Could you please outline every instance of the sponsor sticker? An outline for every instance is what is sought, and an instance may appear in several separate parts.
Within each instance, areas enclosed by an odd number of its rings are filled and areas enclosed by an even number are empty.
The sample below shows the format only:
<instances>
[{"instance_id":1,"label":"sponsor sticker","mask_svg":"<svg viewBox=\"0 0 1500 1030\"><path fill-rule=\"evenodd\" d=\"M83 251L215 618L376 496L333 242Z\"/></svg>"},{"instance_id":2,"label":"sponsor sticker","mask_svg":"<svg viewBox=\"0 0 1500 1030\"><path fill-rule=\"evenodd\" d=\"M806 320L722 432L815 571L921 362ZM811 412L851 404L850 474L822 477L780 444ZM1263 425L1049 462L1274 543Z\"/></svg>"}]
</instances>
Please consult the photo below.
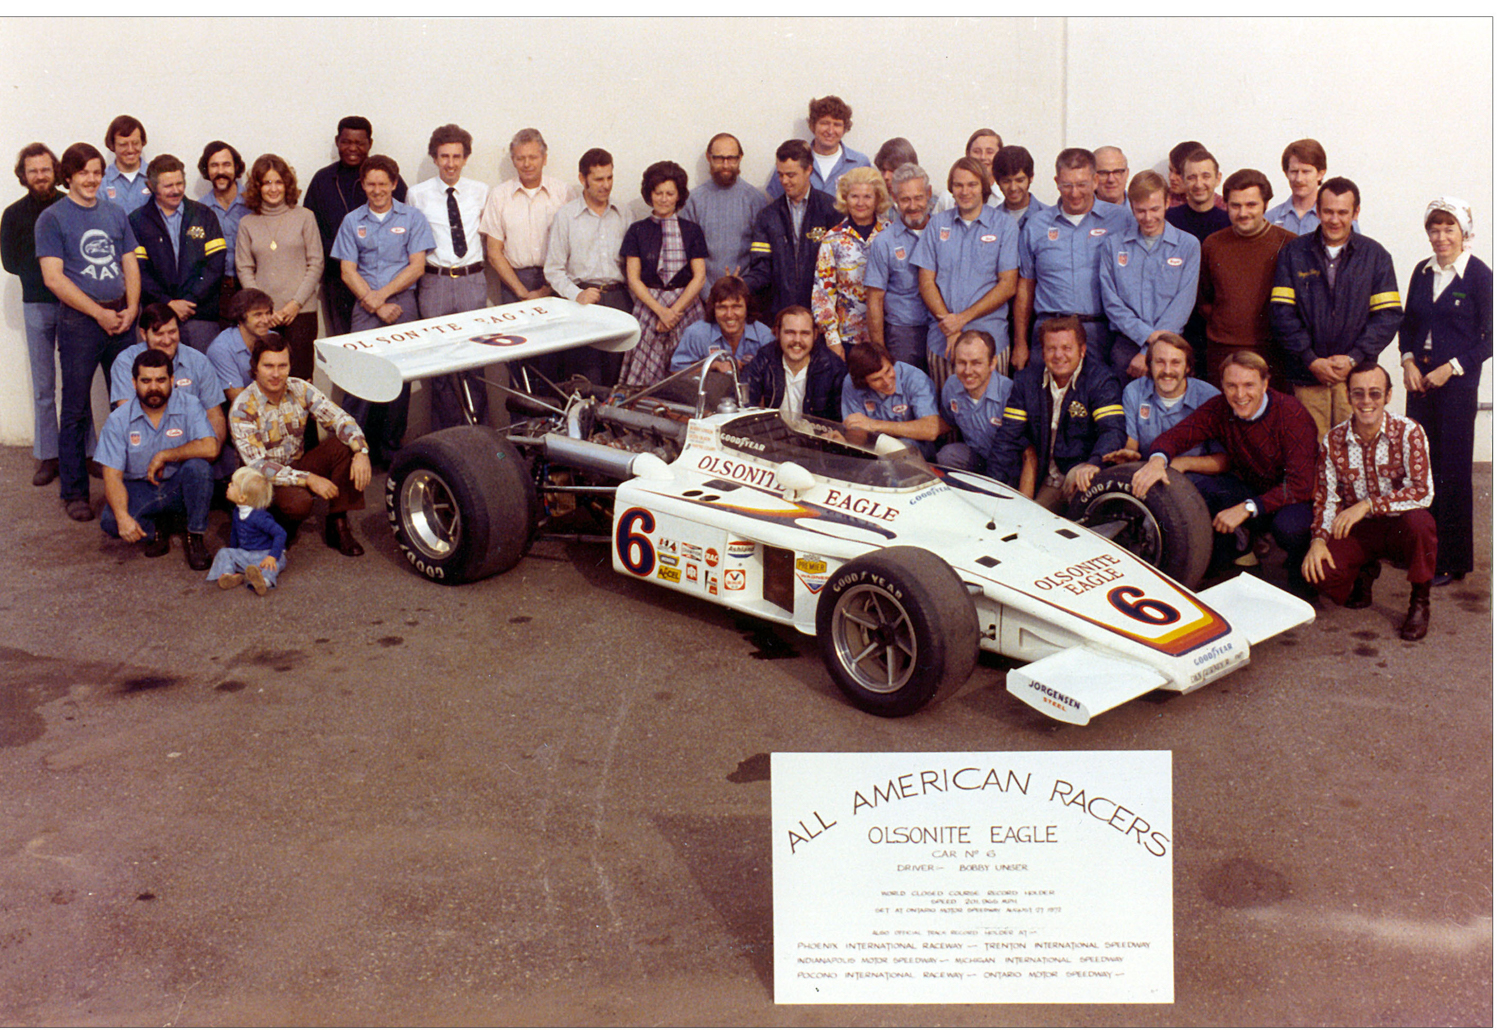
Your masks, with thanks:
<instances>
[{"instance_id":1,"label":"sponsor sticker","mask_svg":"<svg viewBox=\"0 0 1500 1030\"><path fill-rule=\"evenodd\" d=\"M704 559L705 563L708 567L713 568L717 566L719 562L719 554L717 550L713 548L708 548L705 552Z\"/></svg>"},{"instance_id":2,"label":"sponsor sticker","mask_svg":"<svg viewBox=\"0 0 1500 1030\"><path fill-rule=\"evenodd\" d=\"M711 450L718 448L718 427L703 424L696 422L690 422L687 429L686 447Z\"/></svg>"},{"instance_id":3,"label":"sponsor sticker","mask_svg":"<svg viewBox=\"0 0 1500 1030\"><path fill-rule=\"evenodd\" d=\"M658 568L657 575L660 579L674 583L681 583L681 570L664 565Z\"/></svg>"},{"instance_id":4,"label":"sponsor sticker","mask_svg":"<svg viewBox=\"0 0 1500 1030\"><path fill-rule=\"evenodd\" d=\"M749 558L755 554L755 544L749 541L737 540L727 542L726 549L728 557L739 559ZM710 565L715 564L710 561Z\"/></svg>"},{"instance_id":5,"label":"sponsor sticker","mask_svg":"<svg viewBox=\"0 0 1500 1030\"><path fill-rule=\"evenodd\" d=\"M718 583L717 576L713 574L708 574L705 578L705 583L708 593L712 595L717 595L718 591Z\"/></svg>"},{"instance_id":6,"label":"sponsor sticker","mask_svg":"<svg viewBox=\"0 0 1500 1030\"><path fill-rule=\"evenodd\" d=\"M810 575L799 572L796 577L808 591L815 595L819 593L826 584L829 577L826 575Z\"/></svg>"},{"instance_id":7,"label":"sponsor sticker","mask_svg":"<svg viewBox=\"0 0 1500 1030\"><path fill-rule=\"evenodd\" d=\"M526 342L527 338L522 336L503 334L484 334L470 337L470 342L491 346L503 347L520 345Z\"/></svg>"},{"instance_id":8,"label":"sponsor sticker","mask_svg":"<svg viewBox=\"0 0 1500 1030\"><path fill-rule=\"evenodd\" d=\"M687 581L694 583L698 582L699 577L698 572L698 565L691 563L685 564L685 573Z\"/></svg>"},{"instance_id":9,"label":"sponsor sticker","mask_svg":"<svg viewBox=\"0 0 1500 1030\"><path fill-rule=\"evenodd\" d=\"M821 559L809 557L800 557L796 559L795 566L798 571L810 574L825 574L828 570L827 563Z\"/></svg>"},{"instance_id":10,"label":"sponsor sticker","mask_svg":"<svg viewBox=\"0 0 1500 1030\"><path fill-rule=\"evenodd\" d=\"M685 542L681 544L679 549L681 554L684 558L699 562L703 561L703 549L697 545L691 544Z\"/></svg>"},{"instance_id":11,"label":"sponsor sticker","mask_svg":"<svg viewBox=\"0 0 1500 1030\"><path fill-rule=\"evenodd\" d=\"M657 547L659 551L675 554L677 553L677 546L676 542L665 538L658 538Z\"/></svg>"},{"instance_id":12,"label":"sponsor sticker","mask_svg":"<svg viewBox=\"0 0 1500 1030\"><path fill-rule=\"evenodd\" d=\"M725 591L734 590L736 591L745 589L746 579L744 570L740 569L729 569L724 572L723 581Z\"/></svg>"}]
</instances>

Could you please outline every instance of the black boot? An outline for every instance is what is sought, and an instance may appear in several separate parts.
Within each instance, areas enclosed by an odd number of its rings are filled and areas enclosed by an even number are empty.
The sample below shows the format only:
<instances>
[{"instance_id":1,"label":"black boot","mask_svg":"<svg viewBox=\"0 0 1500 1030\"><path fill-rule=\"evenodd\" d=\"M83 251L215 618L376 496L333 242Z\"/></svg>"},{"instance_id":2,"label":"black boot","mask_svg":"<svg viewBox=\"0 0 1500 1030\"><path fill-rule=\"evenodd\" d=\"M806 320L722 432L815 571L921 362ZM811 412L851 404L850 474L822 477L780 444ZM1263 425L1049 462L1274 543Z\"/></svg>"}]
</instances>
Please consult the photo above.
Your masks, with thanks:
<instances>
[{"instance_id":1,"label":"black boot","mask_svg":"<svg viewBox=\"0 0 1500 1030\"><path fill-rule=\"evenodd\" d=\"M1373 584L1379 576L1381 571L1381 562L1376 559L1366 563L1360 568L1359 573L1344 607L1351 609L1362 609L1370 607L1373 601L1372 592Z\"/></svg>"},{"instance_id":2,"label":"black boot","mask_svg":"<svg viewBox=\"0 0 1500 1030\"><path fill-rule=\"evenodd\" d=\"M1401 639L1409 641L1422 640L1427 634L1430 616L1430 594L1431 580L1412 585L1409 609L1407 617L1400 630Z\"/></svg>"}]
</instances>

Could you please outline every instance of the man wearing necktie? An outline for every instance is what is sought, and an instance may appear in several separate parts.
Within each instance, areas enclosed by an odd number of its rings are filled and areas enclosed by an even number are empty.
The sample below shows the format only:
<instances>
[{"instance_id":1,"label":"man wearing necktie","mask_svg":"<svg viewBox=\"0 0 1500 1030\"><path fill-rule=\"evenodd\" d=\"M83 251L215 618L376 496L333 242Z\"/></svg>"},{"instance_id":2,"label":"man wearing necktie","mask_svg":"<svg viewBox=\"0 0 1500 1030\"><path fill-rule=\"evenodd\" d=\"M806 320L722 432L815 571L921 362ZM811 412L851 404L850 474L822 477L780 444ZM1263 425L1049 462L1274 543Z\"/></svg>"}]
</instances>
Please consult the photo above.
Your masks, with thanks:
<instances>
[{"instance_id":1,"label":"man wearing necktie","mask_svg":"<svg viewBox=\"0 0 1500 1030\"><path fill-rule=\"evenodd\" d=\"M412 186L407 201L428 220L436 245L427 255L425 271L418 283L419 316L424 320L486 307L486 284L483 246L480 237L479 224L489 190L486 185L461 175L472 150L472 135L455 124L445 124L432 132L427 151L437 167L438 175ZM487 395L482 368L458 375L445 375L432 380L431 413L433 430L464 424L464 394L466 387L475 419L481 425L487 417Z\"/></svg>"}]
</instances>

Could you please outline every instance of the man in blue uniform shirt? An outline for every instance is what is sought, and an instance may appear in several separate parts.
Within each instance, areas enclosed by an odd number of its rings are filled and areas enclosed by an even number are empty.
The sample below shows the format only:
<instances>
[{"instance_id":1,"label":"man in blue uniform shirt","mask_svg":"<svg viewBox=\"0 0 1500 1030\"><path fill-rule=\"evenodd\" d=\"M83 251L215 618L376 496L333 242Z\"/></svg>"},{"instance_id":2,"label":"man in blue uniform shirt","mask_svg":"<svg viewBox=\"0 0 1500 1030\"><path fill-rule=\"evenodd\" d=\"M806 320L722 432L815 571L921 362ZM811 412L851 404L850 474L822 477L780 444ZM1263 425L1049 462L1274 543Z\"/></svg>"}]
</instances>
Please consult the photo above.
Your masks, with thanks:
<instances>
[{"instance_id":1,"label":"man in blue uniform shirt","mask_svg":"<svg viewBox=\"0 0 1500 1030\"><path fill-rule=\"evenodd\" d=\"M332 257L340 262L342 280L355 298L350 327L354 333L415 320L419 314L416 286L423 273L427 254L435 245L428 221L420 211L394 199L394 189L400 178L397 162L384 155L371 155L361 168L361 182L368 202L347 214L334 242ZM345 411L354 418L368 438L372 463L385 466L400 447L406 430L411 385L405 384L396 400L380 405L346 394Z\"/></svg>"},{"instance_id":2,"label":"man in blue uniform shirt","mask_svg":"<svg viewBox=\"0 0 1500 1030\"><path fill-rule=\"evenodd\" d=\"M1002 423L1004 408L1012 387L1012 381L995 369L997 349L994 337L986 331L966 330L959 337L954 349L954 373L944 384L941 391L942 410L948 422L959 431L963 441L947 444L938 451L937 460L940 465L983 472L994 434Z\"/></svg>"},{"instance_id":3,"label":"man in blue uniform shirt","mask_svg":"<svg viewBox=\"0 0 1500 1030\"><path fill-rule=\"evenodd\" d=\"M966 328L988 331L999 340L1009 339L1009 313L1007 303L1016 293L1018 232L1013 219L986 203L989 193L989 170L973 158L964 157L954 163L948 177L948 188L955 200L955 208L934 215L923 233L912 261L918 268L919 291L934 320L927 336L927 367L934 383L945 382L951 368L951 352L959 334ZM1002 359L1001 371L1008 366Z\"/></svg>"},{"instance_id":4,"label":"man in blue uniform shirt","mask_svg":"<svg viewBox=\"0 0 1500 1030\"><path fill-rule=\"evenodd\" d=\"M110 378L110 403L112 408L127 403L136 396L133 379L134 359L147 350L161 351L173 362L173 390L195 397L204 409L206 418L221 446L227 438L227 427L221 406L225 398L218 374L209 358L197 350L180 346L180 326L174 312L168 305L158 302L144 307L138 324L146 340L125 349L113 362Z\"/></svg>"},{"instance_id":5,"label":"man in blue uniform shirt","mask_svg":"<svg viewBox=\"0 0 1500 1030\"><path fill-rule=\"evenodd\" d=\"M172 391L173 364L163 351L146 349L133 360L132 374L136 396L111 414L99 436L96 457L103 469L106 505L101 516L101 527L106 534L130 542L145 540L145 554L156 558L170 550L170 539L158 522L164 515L179 514L186 517L187 542L186 555L190 568L201 571L209 567L210 559L204 539L212 491L212 475L209 464L219 452L219 443L198 401L188 393Z\"/></svg>"},{"instance_id":6,"label":"man in blue uniform shirt","mask_svg":"<svg viewBox=\"0 0 1500 1030\"><path fill-rule=\"evenodd\" d=\"M1190 376L1195 358L1193 347L1185 338L1175 333L1165 332L1156 337L1149 349L1150 358L1149 375L1132 380L1125 386L1122 397L1125 421L1126 439L1123 447L1104 456L1106 463L1138 461L1151 452L1151 446L1157 437L1180 422L1220 392L1215 386ZM1228 469L1227 460L1219 444L1212 442L1194 447L1171 460L1170 467L1187 474L1196 484L1202 476L1218 474Z\"/></svg>"},{"instance_id":7,"label":"man in blue uniform shirt","mask_svg":"<svg viewBox=\"0 0 1500 1030\"><path fill-rule=\"evenodd\" d=\"M935 440L949 428L938 413L936 391L927 376L908 365L893 362L884 348L874 344L849 348L847 359L849 377L843 385L841 404L845 432L853 444L872 446L877 435L881 434L910 441L930 461L936 454Z\"/></svg>"},{"instance_id":8,"label":"man in blue uniform shirt","mask_svg":"<svg viewBox=\"0 0 1500 1030\"><path fill-rule=\"evenodd\" d=\"M151 191L142 168L142 157L146 139L144 125L131 115L121 115L112 120L106 131L105 147L116 156L103 175L100 192L103 197L119 206L128 215L147 203L151 197Z\"/></svg>"},{"instance_id":9,"label":"man in blue uniform shirt","mask_svg":"<svg viewBox=\"0 0 1500 1030\"><path fill-rule=\"evenodd\" d=\"M669 371L676 372L706 357L715 350L727 351L733 358L736 370L742 368L752 360L762 347L775 341L772 330L760 322L752 322L748 320L749 289L738 276L728 275L720 278L711 288L705 318L687 327L670 360ZM714 368L725 373L730 371L725 361L717 361Z\"/></svg>"},{"instance_id":10,"label":"man in blue uniform shirt","mask_svg":"<svg viewBox=\"0 0 1500 1030\"><path fill-rule=\"evenodd\" d=\"M837 96L831 95L809 101L807 125L812 135L811 148L813 159L811 170L812 187L832 197L836 195L838 179L846 172L857 167L868 167L871 163L865 155L843 146L841 140L852 125L852 108ZM779 198L786 190L786 184L779 178L779 170L770 177L766 190L772 200Z\"/></svg>"},{"instance_id":11,"label":"man in blue uniform shirt","mask_svg":"<svg viewBox=\"0 0 1500 1030\"><path fill-rule=\"evenodd\" d=\"M1181 334L1193 310L1197 298L1200 249L1197 239L1167 222L1167 184L1155 171L1139 172L1130 183L1128 196L1135 224L1123 233L1107 237L1099 267L1100 291L1112 334L1111 369L1123 383L1147 374L1148 347L1165 333Z\"/></svg>"},{"instance_id":12,"label":"man in blue uniform shirt","mask_svg":"<svg viewBox=\"0 0 1500 1030\"><path fill-rule=\"evenodd\" d=\"M147 168L147 179L155 200L130 214L130 225L137 240L136 255L142 281L142 303L166 303L176 314L184 341L202 353L219 332L218 307L225 262L226 244L217 217L205 206L186 198L185 165L170 153L155 157Z\"/></svg>"},{"instance_id":13,"label":"man in blue uniform shirt","mask_svg":"<svg viewBox=\"0 0 1500 1030\"><path fill-rule=\"evenodd\" d=\"M927 367L927 335L932 318L920 294L918 269L912 261L922 234L930 222L933 205L933 195L928 175L918 164L908 163L898 167L891 175L892 193L899 216L870 243L864 277L870 340L885 347L895 361L906 363L925 372Z\"/></svg>"},{"instance_id":14,"label":"man in blue uniform shirt","mask_svg":"<svg viewBox=\"0 0 1500 1030\"><path fill-rule=\"evenodd\" d=\"M1039 330L1032 328L1033 315L1037 326L1047 319L1072 315L1080 321L1087 336L1087 351L1102 367L1109 367L1108 327L1100 293L1098 272L1100 252L1108 235L1128 231L1133 220L1124 208L1096 199L1097 179L1092 152L1079 148L1063 149L1055 162L1055 181L1060 194L1058 207L1030 217L1018 243L1019 280L1013 305L1011 368L1041 364Z\"/></svg>"}]
</instances>

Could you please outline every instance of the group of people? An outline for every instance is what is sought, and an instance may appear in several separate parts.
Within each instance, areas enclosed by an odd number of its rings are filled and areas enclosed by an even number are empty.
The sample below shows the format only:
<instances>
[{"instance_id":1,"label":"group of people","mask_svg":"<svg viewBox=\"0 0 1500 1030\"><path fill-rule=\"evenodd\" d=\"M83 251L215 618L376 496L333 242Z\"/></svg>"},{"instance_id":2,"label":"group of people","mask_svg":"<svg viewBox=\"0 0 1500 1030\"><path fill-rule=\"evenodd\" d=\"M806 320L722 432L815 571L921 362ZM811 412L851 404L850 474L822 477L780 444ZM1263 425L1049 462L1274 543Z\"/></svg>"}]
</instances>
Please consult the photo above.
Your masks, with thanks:
<instances>
[{"instance_id":1,"label":"group of people","mask_svg":"<svg viewBox=\"0 0 1500 1030\"><path fill-rule=\"evenodd\" d=\"M4 213L5 268L22 277L36 398L38 485L57 477L69 516L88 519L89 383L137 340L171 335L178 391L218 379L203 397L207 435L176 445L166 464L212 461L225 440L276 488L273 506L290 525L328 498L330 545L358 553L344 516L405 436L407 393L387 405L349 398L342 410L310 385L320 283L325 336L485 307L487 268L498 278L501 304L551 295L631 311L641 324L641 343L624 357L582 348L535 362L542 375L636 388L720 351L760 404L837 421L852 441L899 437L940 463L989 473L1058 510L1089 489L1102 466L1144 458L1132 487L1142 495L1165 476L1188 475L1213 513L1218 560L1254 564L1268 534L1286 551L1290 587L1365 605L1382 555L1404 562L1413 590L1404 637L1426 633L1429 588L1472 571L1472 451L1480 366L1490 356L1491 274L1469 250L1474 216L1462 199L1438 198L1423 217L1434 255L1414 271L1404 308L1389 253L1359 231L1360 191L1348 178L1327 178L1327 155L1315 139L1293 141L1281 155L1290 197L1274 207L1270 178L1251 168L1223 177L1212 153L1195 140L1171 148L1167 178L1147 169L1133 176L1119 147L1065 148L1054 160L1055 205L1036 199L1033 156L987 127L975 131L938 186L905 138L886 140L871 159L843 144L853 112L836 95L809 102L809 138L783 142L764 190L741 179L742 145L728 132L711 137L705 152L711 178L692 190L682 166L662 160L645 169L639 194L652 213L633 223L613 198L614 158L592 147L577 162L577 186L547 174L547 143L535 128L518 131L508 146L516 176L492 188L463 175L473 138L454 124L433 131L427 151L439 174L408 189L393 158L373 154L370 122L343 118L334 141L340 159L313 175L301 207L296 172L275 153L246 164L229 143L208 143L197 166L213 193L188 201L182 161L160 154L142 169L145 127L123 115L105 133L113 164L84 142L55 159L41 143L22 149L16 172L28 194ZM101 433L96 459L114 461L115 416L130 441L155 439L157 377L115 368L117 411ZM484 381L473 372L432 382L434 428L486 417ZM1375 359L1399 333L1408 418L1385 410L1391 387ZM107 531L131 509L106 471ZM51 405L53 345L61 356L63 395L60 429Z\"/></svg>"}]
</instances>

